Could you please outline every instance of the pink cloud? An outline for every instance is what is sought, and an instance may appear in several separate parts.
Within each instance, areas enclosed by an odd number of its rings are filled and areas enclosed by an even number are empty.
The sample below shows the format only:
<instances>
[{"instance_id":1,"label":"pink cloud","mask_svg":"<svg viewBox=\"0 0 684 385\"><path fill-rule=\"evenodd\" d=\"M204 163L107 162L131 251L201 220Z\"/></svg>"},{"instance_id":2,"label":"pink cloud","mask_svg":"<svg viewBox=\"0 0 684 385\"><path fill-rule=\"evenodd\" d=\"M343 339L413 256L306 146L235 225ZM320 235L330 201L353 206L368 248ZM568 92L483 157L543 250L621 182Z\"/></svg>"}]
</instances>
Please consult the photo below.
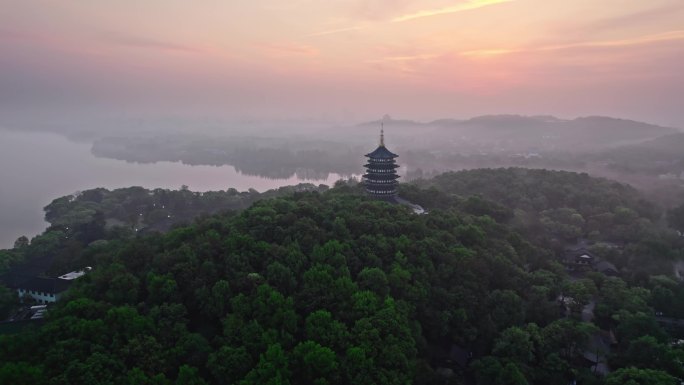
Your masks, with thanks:
<instances>
[{"instance_id":1,"label":"pink cloud","mask_svg":"<svg viewBox=\"0 0 684 385\"><path fill-rule=\"evenodd\" d=\"M403 22L428 17L450 14L461 12L468 11L490 6L515 1L513 0L468 0L468 1L455 5L441 8L427 9L417 11L395 17L390 21L395 22Z\"/></svg>"},{"instance_id":2,"label":"pink cloud","mask_svg":"<svg viewBox=\"0 0 684 385\"><path fill-rule=\"evenodd\" d=\"M549 51L556 51L572 49L593 48L602 48L625 47L648 44L671 41L684 40L684 30L676 30L663 33L634 37L633 38L609 40L589 41L552 45L545 45L536 47L516 48L500 48L475 50L462 52L461 55L469 57L487 57L518 53Z\"/></svg>"},{"instance_id":3,"label":"pink cloud","mask_svg":"<svg viewBox=\"0 0 684 385\"><path fill-rule=\"evenodd\" d=\"M311 46L297 43L263 43L256 46L264 48L273 53L278 54L303 55L301 56L316 56L320 53L317 49Z\"/></svg>"}]
</instances>

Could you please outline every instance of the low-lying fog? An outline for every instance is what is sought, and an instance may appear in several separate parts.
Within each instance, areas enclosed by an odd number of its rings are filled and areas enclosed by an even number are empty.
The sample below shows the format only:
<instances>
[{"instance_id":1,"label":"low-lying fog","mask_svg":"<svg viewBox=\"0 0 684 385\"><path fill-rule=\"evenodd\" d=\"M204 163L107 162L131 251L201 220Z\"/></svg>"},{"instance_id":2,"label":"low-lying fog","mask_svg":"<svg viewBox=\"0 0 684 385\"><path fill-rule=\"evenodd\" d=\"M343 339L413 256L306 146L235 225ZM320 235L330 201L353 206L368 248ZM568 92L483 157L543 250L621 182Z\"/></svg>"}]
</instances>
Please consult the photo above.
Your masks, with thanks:
<instances>
[{"instance_id":1,"label":"low-lying fog","mask_svg":"<svg viewBox=\"0 0 684 385\"><path fill-rule=\"evenodd\" d=\"M373 150L378 143L379 127L384 124L387 147L400 156L402 181L428 177L444 171L468 168L515 166L572 170L624 181L653 194L666 205L684 194L680 191L684 175L684 134L677 129L627 120L603 117L564 119L547 116L498 115L459 120L444 119L427 122L394 119L388 116L380 120L356 124L334 124L317 121L287 121L264 123L251 121L231 122L207 119L127 120L94 121L90 124L17 125L8 130L0 130L0 212L0 247L8 247L20 235L32 236L43 230L42 208L54 198L81 190L98 187L114 188L135 185L176 189L184 184L197 191L253 188L260 191L304 181L331 185L338 179L363 173L364 154Z\"/></svg>"}]
</instances>

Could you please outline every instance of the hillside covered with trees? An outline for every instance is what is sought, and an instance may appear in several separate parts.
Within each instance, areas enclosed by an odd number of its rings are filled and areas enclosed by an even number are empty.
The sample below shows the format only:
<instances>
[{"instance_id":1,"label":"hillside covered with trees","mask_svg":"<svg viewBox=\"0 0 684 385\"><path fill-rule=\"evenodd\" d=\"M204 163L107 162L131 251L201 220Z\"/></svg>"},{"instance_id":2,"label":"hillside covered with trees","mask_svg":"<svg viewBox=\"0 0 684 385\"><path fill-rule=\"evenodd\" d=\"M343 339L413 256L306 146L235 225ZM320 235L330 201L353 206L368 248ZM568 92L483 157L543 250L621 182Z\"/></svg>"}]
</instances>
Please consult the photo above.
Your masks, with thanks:
<instances>
[{"instance_id":1,"label":"hillside covered with trees","mask_svg":"<svg viewBox=\"0 0 684 385\"><path fill-rule=\"evenodd\" d=\"M330 190L294 192L256 202L245 210L198 217L193 223L172 227L169 231L134 234L131 223L107 225L116 210L99 210L74 228L70 212L84 208L73 199L48 207L47 215L62 232L47 247L42 238L21 242L2 256L28 260L42 254L35 247L49 253L75 242L79 247L64 255L63 267L94 266L93 271L77 281L64 299L49 311L45 325L0 336L0 383L25 384L462 384L589 384L677 384L683 376L684 349L674 343L681 333L661 326L654 312L669 312L668 316L684 317L684 286L673 276L672 264L680 259L682 244L675 232L666 227L659 211L627 186L574 173L505 169L451 173L414 185L401 185L403 196L429 209L426 215L416 215L406 207L367 199L355 183L340 183ZM588 237L597 250L619 262L620 276L608 277L596 272L571 277L557 259L559 248ZM591 352L612 369L601 376L586 359ZM614 337L609 350L603 350L595 341L606 333ZM585 319L584 310L595 304L592 319Z\"/></svg>"},{"instance_id":2,"label":"hillside covered with trees","mask_svg":"<svg viewBox=\"0 0 684 385\"><path fill-rule=\"evenodd\" d=\"M592 251L634 274L671 274L673 262L682 258L682 239L674 229L666 227L663 223L678 218L671 213L667 219L664 210L646 199L633 187L607 179L595 178L583 173L515 168L502 169L483 169L444 173L431 179L418 181L414 184L441 194L445 199L442 203L437 199L429 198L421 203L446 207L454 204L475 215L488 215L509 224L528 240L557 254L580 240L589 244ZM404 184L404 194L411 197L413 187ZM414 200L422 201L417 195Z\"/></svg>"}]
</instances>

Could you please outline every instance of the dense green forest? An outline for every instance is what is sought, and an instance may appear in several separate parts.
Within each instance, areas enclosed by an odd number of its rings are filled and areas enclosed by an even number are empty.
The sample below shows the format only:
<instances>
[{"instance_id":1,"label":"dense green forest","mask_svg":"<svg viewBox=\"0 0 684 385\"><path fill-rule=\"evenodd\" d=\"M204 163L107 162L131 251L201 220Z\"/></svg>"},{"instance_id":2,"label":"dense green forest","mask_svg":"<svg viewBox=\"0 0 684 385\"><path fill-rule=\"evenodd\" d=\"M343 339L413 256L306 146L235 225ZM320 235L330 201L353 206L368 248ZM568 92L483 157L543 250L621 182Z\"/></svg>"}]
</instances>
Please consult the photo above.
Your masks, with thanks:
<instances>
[{"instance_id":1,"label":"dense green forest","mask_svg":"<svg viewBox=\"0 0 684 385\"><path fill-rule=\"evenodd\" d=\"M592 177L584 173L516 168L501 169L482 169L445 173L428 180L417 181L413 189L419 191L416 186L439 192L448 199L439 203L443 208L454 204L467 212L477 215L487 215L509 224L528 240L557 254L580 239L585 239L592 245L590 249L600 256L611 261L631 275L671 274L673 261L682 259L682 241L675 229L684 230L684 226L669 228L663 223L684 219L684 211L672 210L669 216L653 203L648 201L635 189L630 186L606 179ZM424 204L435 204L436 199L430 197L422 202L420 196L412 197L412 187L404 185L404 195Z\"/></svg>"},{"instance_id":2,"label":"dense green forest","mask_svg":"<svg viewBox=\"0 0 684 385\"><path fill-rule=\"evenodd\" d=\"M242 192L232 189L224 191L193 192L184 187L179 190L156 189L150 190L140 187L121 188L112 191L102 188L88 190L74 195L66 196L53 200L45 209L45 219L53 226L73 226L91 222L95 215L102 215L109 227L128 226L137 229L167 230L170 225L192 220L202 214L210 214L228 210L240 210L248 208L255 201L292 193L296 191L326 191L327 185L300 184L295 186L288 186L260 193L252 189Z\"/></svg>"},{"instance_id":3,"label":"dense green forest","mask_svg":"<svg viewBox=\"0 0 684 385\"><path fill-rule=\"evenodd\" d=\"M13 250L0 250L0 274L8 270L11 266L27 263L50 273L58 273L80 268L73 256L78 255L92 242L129 239L138 234L167 231L173 226L191 222L199 216L228 211L237 211L245 209L258 200L291 194L298 191L324 191L329 188L324 185L301 184L293 186L288 186L260 193L252 189L242 192L232 189L200 193L191 191L184 187L179 190L156 189L151 190L140 187L121 188L112 191L102 188L93 189L55 199L45 208L45 219L50 225L46 231L29 242L26 237L19 237Z\"/></svg>"},{"instance_id":4,"label":"dense green forest","mask_svg":"<svg viewBox=\"0 0 684 385\"><path fill-rule=\"evenodd\" d=\"M237 207L159 232L134 232L141 219L128 219L133 212L152 219L159 203L148 191L128 207L128 193L97 190L54 202L45 211L52 226L38 238L18 240L14 249L1 252L0 259L7 267L56 253L55 273L90 265L93 271L77 281L63 300L49 311L45 325L0 336L0 383L14 384L508 384L654 384L677 384L684 375L684 349L677 344L678 328L663 327L655 313L684 318L684 286L673 274L683 246L676 231L678 210L665 214L628 186L575 173L514 169L497 169L450 173L411 185L401 185L402 196L429 209L426 215L416 215L407 207L368 199L354 182L308 191L290 190L276 197L250 201L250 208ZM589 239L593 251L616 263L621 275L610 278L596 272L571 277L557 259L565 246ZM603 377L586 358L590 353L612 369ZM196 193L174 192L179 201L191 201ZM607 335L615 340L607 347L596 342ZM183 219L204 211L196 206ZM593 317L586 319L585 310L593 305Z\"/></svg>"}]
</instances>

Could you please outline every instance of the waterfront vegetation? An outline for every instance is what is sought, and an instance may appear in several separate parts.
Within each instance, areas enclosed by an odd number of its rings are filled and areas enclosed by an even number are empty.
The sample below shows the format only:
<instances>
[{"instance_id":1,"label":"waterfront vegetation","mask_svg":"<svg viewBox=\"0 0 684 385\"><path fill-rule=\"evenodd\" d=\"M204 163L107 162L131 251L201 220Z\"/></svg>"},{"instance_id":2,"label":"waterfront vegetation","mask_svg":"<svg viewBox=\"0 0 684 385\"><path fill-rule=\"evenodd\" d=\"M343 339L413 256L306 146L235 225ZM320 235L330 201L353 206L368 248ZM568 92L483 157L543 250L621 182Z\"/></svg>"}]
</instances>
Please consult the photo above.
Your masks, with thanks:
<instances>
[{"instance_id":1,"label":"waterfront vegetation","mask_svg":"<svg viewBox=\"0 0 684 385\"><path fill-rule=\"evenodd\" d=\"M19 238L13 249L0 251L0 268L8 270L49 257L45 271L51 275L93 265L93 271L75 282L63 300L50 309L44 325L0 336L0 384L423 384L568 384L574 379L583 384L676 384L683 375L684 350L677 342L681 335L677 327L663 327L656 312L673 320L684 317L684 287L675 272L684 244L678 233L682 209L665 212L627 185L574 173L516 169L487 169L452 173L399 186L401 196L428 209L426 215L416 215L407 207L369 199L355 182L340 182L333 188L302 186L264 194L228 192L198 194L186 190L96 189L56 200L45 209L50 228L34 239ZM558 261L565 247L585 240L594 253L618 266L618 278L592 272L571 276ZM590 353L612 370L604 377L586 357ZM10 292L0 288L0 312L15 300ZM596 342L606 336L613 341L606 347ZM589 320L582 315L590 305L595 305Z\"/></svg>"}]
</instances>

